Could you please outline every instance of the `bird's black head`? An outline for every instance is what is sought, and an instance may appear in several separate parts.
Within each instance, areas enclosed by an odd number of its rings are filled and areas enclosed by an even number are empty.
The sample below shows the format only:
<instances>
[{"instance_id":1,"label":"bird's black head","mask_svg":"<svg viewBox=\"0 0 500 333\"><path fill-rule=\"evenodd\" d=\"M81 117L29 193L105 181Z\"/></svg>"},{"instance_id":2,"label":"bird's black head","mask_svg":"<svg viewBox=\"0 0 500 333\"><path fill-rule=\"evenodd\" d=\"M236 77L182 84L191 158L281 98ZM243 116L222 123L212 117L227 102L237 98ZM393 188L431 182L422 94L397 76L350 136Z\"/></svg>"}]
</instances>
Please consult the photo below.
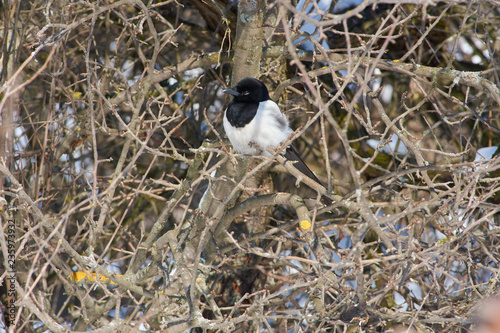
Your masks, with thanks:
<instances>
[{"instance_id":1,"label":"bird's black head","mask_svg":"<svg viewBox=\"0 0 500 333\"><path fill-rule=\"evenodd\" d=\"M252 102L256 103L265 101L270 99L269 94L267 88L264 83L256 79L250 77L246 77L239 81L234 88L229 88L224 90L224 93L229 94L234 96L234 101L239 102Z\"/></svg>"}]
</instances>

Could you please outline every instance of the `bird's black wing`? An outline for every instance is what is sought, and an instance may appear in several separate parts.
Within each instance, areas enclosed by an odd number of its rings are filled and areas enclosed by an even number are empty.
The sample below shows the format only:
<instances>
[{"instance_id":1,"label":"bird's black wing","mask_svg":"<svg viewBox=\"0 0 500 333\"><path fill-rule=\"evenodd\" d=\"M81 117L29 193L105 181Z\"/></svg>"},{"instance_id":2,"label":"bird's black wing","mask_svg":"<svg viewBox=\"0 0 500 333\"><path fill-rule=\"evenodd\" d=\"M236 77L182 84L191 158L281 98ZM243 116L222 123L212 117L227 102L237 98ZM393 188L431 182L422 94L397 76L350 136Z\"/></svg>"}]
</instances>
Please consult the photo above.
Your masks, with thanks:
<instances>
[{"instance_id":1,"label":"bird's black wing","mask_svg":"<svg viewBox=\"0 0 500 333\"><path fill-rule=\"evenodd\" d=\"M287 160L292 162L295 168L305 175L324 187L324 186L321 182L309 168L300 157L295 149L293 145L289 145L289 146L285 151L284 155ZM323 195L322 197L322 201L324 204L329 206L333 203L331 199Z\"/></svg>"}]
</instances>

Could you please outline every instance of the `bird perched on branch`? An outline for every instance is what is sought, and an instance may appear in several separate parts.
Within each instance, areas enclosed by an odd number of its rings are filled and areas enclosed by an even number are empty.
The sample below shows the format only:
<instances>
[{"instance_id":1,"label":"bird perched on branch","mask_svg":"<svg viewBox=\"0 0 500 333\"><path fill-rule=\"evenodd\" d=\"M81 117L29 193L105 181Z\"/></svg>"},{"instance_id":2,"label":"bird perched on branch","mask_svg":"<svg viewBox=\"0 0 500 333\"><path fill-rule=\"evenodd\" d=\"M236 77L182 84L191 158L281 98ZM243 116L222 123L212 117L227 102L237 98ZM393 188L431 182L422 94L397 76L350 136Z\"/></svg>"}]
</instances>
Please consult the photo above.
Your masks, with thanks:
<instances>
[{"instance_id":1,"label":"bird perched on branch","mask_svg":"<svg viewBox=\"0 0 500 333\"><path fill-rule=\"evenodd\" d=\"M238 82L234 88L225 89L224 93L232 95L234 97L225 112L223 123L225 131L231 143L236 151L243 154L254 154L260 152L267 156L272 156L268 151L269 146L277 147L284 141L292 135L293 131L290 127L288 119L281 111L278 105L270 98L267 87L260 81L254 78L246 77ZM296 149L290 143L282 154L287 160L292 162L295 168L318 184L323 185L298 155ZM331 199L323 195L322 200L327 206L332 203Z\"/></svg>"}]
</instances>

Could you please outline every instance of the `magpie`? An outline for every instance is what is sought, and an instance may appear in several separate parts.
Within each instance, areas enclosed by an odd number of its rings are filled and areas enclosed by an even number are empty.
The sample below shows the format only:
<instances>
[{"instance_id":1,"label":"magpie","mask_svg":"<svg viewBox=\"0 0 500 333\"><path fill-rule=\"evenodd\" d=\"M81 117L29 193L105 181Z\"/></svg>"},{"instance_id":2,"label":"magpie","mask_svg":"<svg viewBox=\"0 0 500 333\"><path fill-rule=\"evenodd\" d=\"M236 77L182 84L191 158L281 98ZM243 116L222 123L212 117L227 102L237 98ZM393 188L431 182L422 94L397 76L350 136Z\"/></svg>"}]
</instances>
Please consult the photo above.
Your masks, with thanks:
<instances>
[{"instance_id":1,"label":"magpie","mask_svg":"<svg viewBox=\"0 0 500 333\"><path fill-rule=\"evenodd\" d=\"M254 78L247 77L240 80L235 87L226 89L222 92L233 96L233 99L228 106L225 112L223 122L225 131L233 147L238 153L251 155L261 152L267 156L272 156L267 150L268 146L272 146L277 147L293 133L287 118L281 111L278 105L270 98L268 90L264 83ZM296 169L319 184L324 186L307 166L299 156L294 146L289 144L283 154L286 159L292 162ZM329 198L323 195L322 200L324 204L329 205L333 202Z\"/></svg>"}]
</instances>

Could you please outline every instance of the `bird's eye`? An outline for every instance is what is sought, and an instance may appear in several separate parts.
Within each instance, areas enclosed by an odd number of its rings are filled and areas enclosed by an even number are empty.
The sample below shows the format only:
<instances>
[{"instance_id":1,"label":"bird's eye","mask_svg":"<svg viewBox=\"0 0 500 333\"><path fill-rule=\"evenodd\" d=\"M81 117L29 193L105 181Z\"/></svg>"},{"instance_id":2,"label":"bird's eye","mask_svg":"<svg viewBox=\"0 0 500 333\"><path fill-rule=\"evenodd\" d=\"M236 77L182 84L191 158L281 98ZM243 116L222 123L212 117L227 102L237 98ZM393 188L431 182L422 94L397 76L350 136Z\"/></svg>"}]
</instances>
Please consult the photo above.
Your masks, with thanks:
<instances>
[{"instance_id":1,"label":"bird's eye","mask_svg":"<svg viewBox=\"0 0 500 333\"><path fill-rule=\"evenodd\" d=\"M249 95L249 91L244 91L243 90L242 95Z\"/></svg>"}]
</instances>

